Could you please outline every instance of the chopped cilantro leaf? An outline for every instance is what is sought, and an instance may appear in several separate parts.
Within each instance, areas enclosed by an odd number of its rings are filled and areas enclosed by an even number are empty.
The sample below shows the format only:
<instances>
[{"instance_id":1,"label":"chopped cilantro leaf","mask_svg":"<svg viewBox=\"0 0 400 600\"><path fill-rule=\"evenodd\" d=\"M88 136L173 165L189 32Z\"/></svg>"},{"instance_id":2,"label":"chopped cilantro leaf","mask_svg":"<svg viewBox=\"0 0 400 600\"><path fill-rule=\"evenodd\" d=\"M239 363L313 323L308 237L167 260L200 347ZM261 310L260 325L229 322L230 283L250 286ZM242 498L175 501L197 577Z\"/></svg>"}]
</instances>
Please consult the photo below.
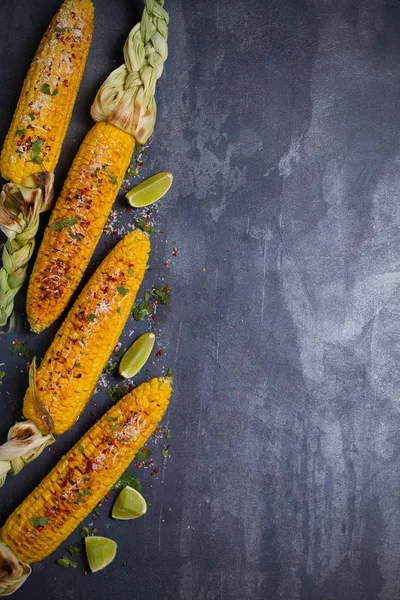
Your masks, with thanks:
<instances>
[{"instance_id":1,"label":"chopped cilantro leaf","mask_svg":"<svg viewBox=\"0 0 400 600\"><path fill-rule=\"evenodd\" d=\"M25 134L26 130L27 129L17 129L16 131L16 135L21 136Z\"/></svg>"},{"instance_id":2,"label":"chopped cilantro leaf","mask_svg":"<svg viewBox=\"0 0 400 600\"><path fill-rule=\"evenodd\" d=\"M89 323L90 322L94 322L97 318L98 320L98 316L93 313L91 313L88 318Z\"/></svg>"},{"instance_id":3,"label":"chopped cilantro leaf","mask_svg":"<svg viewBox=\"0 0 400 600\"><path fill-rule=\"evenodd\" d=\"M134 223L135 227L149 233L158 232L158 230L154 227L149 225L147 222L145 218L134 218Z\"/></svg>"},{"instance_id":4,"label":"chopped cilantro leaf","mask_svg":"<svg viewBox=\"0 0 400 600\"><path fill-rule=\"evenodd\" d=\"M152 453L151 449L144 447L142 448L141 448L135 456L134 459L136 461L142 461L146 460L150 457Z\"/></svg>"},{"instance_id":5,"label":"chopped cilantro leaf","mask_svg":"<svg viewBox=\"0 0 400 600\"><path fill-rule=\"evenodd\" d=\"M68 501L71 503L77 503L83 501L84 497L88 495L92 495L92 492L89 490L85 490L81 493L80 493L78 497L73 500Z\"/></svg>"},{"instance_id":6,"label":"chopped cilantro leaf","mask_svg":"<svg viewBox=\"0 0 400 600\"><path fill-rule=\"evenodd\" d=\"M62 218L61 221L52 224L50 227L51 228L57 231L62 231L64 227L71 227L75 225L78 221L77 217L74 216L70 218Z\"/></svg>"},{"instance_id":7,"label":"chopped cilantro leaf","mask_svg":"<svg viewBox=\"0 0 400 600\"><path fill-rule=\"evenodd\" d=\"M94 535L97 531L97 529L95 528L86 527L82 527L79 535L80 535L81 538L85 538L89 536Z\"/></svg>"},{"instance_id":8,"label":"chopped cilantro leaf","mask_svg":"<svg viewBox=\"0 0 400 600\"><path fill-rule=\"evenodd\" d=\"M22 357L28 359L26 360L31 361L33 357L33 354L26 342L21 343L17 342L19 343L15 343L8 347L9 350L14 354L16 354Z\"/></svg>"},{"instance_id":9,"label":"chopped cilantro leaf","mask_svg":"<svg viewBox=\"0 0 400 600\"><path fill-rule=\"evenodd\" d=\"M69 31L73 28L70 27L57 27L56 26L55 31L61 33Z\"/></svg>"},{"instance_id":10,"label":"chopped cilantro leaf","mask_svg":"<svg viewBox=\"0 0 400 600\"><path fill-rule=\"evenodd\" d=\"M116 421L119 419L116 417L107 416L106 419L107 422Z\"/></svg>"},{"instance_id":11,"label":"chopped cilantro leaf","mask_svg":"<svg viewBox=\"0 0 400 600\"><path fill-rule=\"evenodd\" d=\"M69 232L67 233L71 236L70 237L78 241L79 242L83 241L82 240L82 237L78 235L71 232Z\"/></svg>"},{"instance_id":12,"label":"chopped cilantro leaf","mask_svg":"<svg viewBox=\"0 0 400 600\"><path fill-rule=\"evenodd\" d=\"M70 555L72 556L81 554L80 548L78 544L74 544L73 546L72 544L65 547L65 548Z\"/></svg>"},{"instance_id":13,"label":"chopped cilantro leaf","mask_svg":"<svg viewBox=\"0 0 400 600\"><path fill-rule=\"evenodd\" d=\"M162 449L162 454L164 458L167 458L169 455L169 446L167 446Z\"/></svg>"},{"instance_id":14,"label":"chopped cilantro leaf","mask_svg":"<svg viewBox=\"0 0 400 600\"><path fill-rule=\"evenodd\" d=\"M120 385L118 385L112 386L108 388L108 394L111 400L113 401L117 401L121 399L127 392L128 391L124 384Z\"/></svg>"},{"instance_id":15,"label":"chopped cilantro leaf","mask_svg":"<svg viewBox=\"0 0 400 600\"><path fill-rule=\"evenodd\" d=\"M32 161L37 163L40 164L42 163L42 160L39 155L41 151L44 141L38 138L33 142L31 150L31 157Z\"/></svg>"},{"instance_id":16,"label":"chopped cilantro leaf","mask_svg":"<svg viewBox=\"0 0 400 600\"><path fill-rule=\"evenodd\" d=\"M117 423L111 426L111 430L115 430L119 428L120 427L120 423Z\"/></svg>"},{"instance_id":17,"label":"chopped cilantro leaf","mask_svg":"<svg viewBox=\"0 0 400 600\"><path fill-rule=\"evenodd\" d=\"M35 120L35 116L33 112L29 112L28 115L32 121Z\"/></svg>"},{"instance_id":18,"label":"chopped cilantro leaf","mask_svg":"<svg viewBox=\"0 0 400 600\"><path fill-rule=\"evenodd\" d=\"M153 310L152 306L148 306L148 302L144 302L137 305L135 305L132 311L133 318L137 321L142 321L148 316L152 314Z\"/></svg>"},{"instance_id":19,"label":"chopped cilantro leaf","mask_svg":"<svg viewBox=\"0 0 400 600\"><path fill-rule=\"evenodd\" d=\"M79 452L82 453L83 453L84 449L85 448L81 445L79 445L78 448Z\"/></svg>"},{"instance_id":20,"label":"chopped cilantro leaf","mask_svg":"<svg viewBox=\"0 0 400 600\"><path fill-rule=\"evenodd\" d=\"M105 374L108 374L112 372L117 366L118 365L118 361L115 361L111 363L106 365L107 366L103 369L103 373Z\"/></svg>"},{"instance_id":21,"label":"chopped cilantro leaf","mask_svg":"<svg viewBox=\"0 0 400 600\"><path fill-rule=\"evenodd\" d=\"M113 487L114 490L119 491L128 486L133 488L140 493L142 492L142 486L140 480L133 475L130 471L125 471L118 481L117 481Z\"/></svg>"},{"instance_id":22,"label":"chopped cilantro leaf","mask_svg":"<svg viewBox=\"0 0 400 600\"><path fill-rule=\"evenodd\" d=\"M4 377L5 377L6 373L5 371L1 370L0 371L0 383Z\"/></svg>"},{"instance_id":23,"label":"chopped cilantro leaf","mask_svg":"<svg viewBox=\"0 0 400 600\"><path fill-rule=\"evenodd\" d=\"M165 427L160 431L164 434L166 440L169 440L172 436L171 432Z\"/></svg>"},{"instance_id":24,"label":"chopped cilantro leaf","mask_svg":"<svg viewBox=\"0 0 400 600\"><path fill-rule=\"evenodd\" d=\"M35 527L40 527L46 525L49 519L49 517L31 517L30 520L31 524Z\"/></svg>"},{"instance_id":25,"label":"chopped cilantro leaf","mask_svg":"<svg viewBox=\"0 0 400 600\"><path fill-rule=\"evenodd\" d=\"M60 92L59 91L56 87L53 92L51 92L50 87L51 86L47 83L45 83L42 85L41 92L47 95L55 96L56 95Z\"/></svg>"},{"instance_id":26,"label":"chopped cilantro leaf","mask_svg":"<svg viewBox=\"0 0 400 600\"><path fill-rule=\"evenodd\" d=\"M169 294L171 289L170 286L163 287L161 286L152 286L152 294L155 299L160 303L166 305L169 303L170 298Z\"/></svg>"},{"instance_id":27,"label":"chopped cilantro leaf","mask_svg":"<svg viewBox=\"0 0 400 600\"><path fill-rule=\"evenodd\" d=\"M173 369L169 368L165 371L164 376L169 377L167 376L172 376L172 370Z\"/></svg>"},{"instance_id":28,"label":"chopped cilantro leaf","mask_svg":"<svg viewBox=\"0 0 400 600\"><path fill-rule=\"evenodd\" d=\"M134 274L134 270L131 268L128 269L128 274L133 275Z\"/></svg>"},{"instance_id":29,"label":"chopped cilantro leaf","mask_svg":"<svg viewBox=\"0 0 400 600\"><path fill-rule=\"evenodd\" d=\"M123 286L119 286L117 289L118 292L123 296L124 296L128 293L129 289L128 289Z\"/></svg>"},{"instance_id":30,"label":"chopped cilantro leaf","mask_svg":"<svg viewBox=\"0 0 400 600\"><path fill-rule=\"evenodd\" d=\"M70 560L68 557L64 556L61 558L56 560L56 564L64 568L76 568L78 565L78 563Z\"/></svg>"}]
</instances>

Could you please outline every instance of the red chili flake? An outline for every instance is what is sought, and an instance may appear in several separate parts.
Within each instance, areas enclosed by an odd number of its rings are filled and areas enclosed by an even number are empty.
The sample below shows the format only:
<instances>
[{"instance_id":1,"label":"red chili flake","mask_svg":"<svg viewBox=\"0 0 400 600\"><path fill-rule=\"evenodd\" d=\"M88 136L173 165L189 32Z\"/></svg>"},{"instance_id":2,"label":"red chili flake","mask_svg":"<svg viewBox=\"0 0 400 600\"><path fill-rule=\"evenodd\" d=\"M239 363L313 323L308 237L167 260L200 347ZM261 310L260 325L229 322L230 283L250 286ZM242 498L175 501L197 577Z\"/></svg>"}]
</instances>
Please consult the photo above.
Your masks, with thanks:
<instances>
[{"instance_id":1,"label":"red chili flake","mask_svg":"<svg viewBox=\"0 0 400 600\"><path fill-rule=\"evenodd\" d=\"M93 471L93 464L91 460L87 460L86 464L88 472L89 471Z\"/></svg>"},{"instance_id":2,"label":"red chili flake","mask_svg":"<svg viewBox=\"0 0 400 600\"><path fill-rule=\"evenodd\" d=\"M168 267L169 265L168 261L167 263L166 261L164 264L165 267Z\"/></svg>"},{"instance_id":3,"label":"red chili flake","mask_svg":"<svg viewBox=\"0 0 400 600\"><path fill-rule=\"evenodd\" d=\"M29 367L30 366L26 365L22 368L26 371L29 372Z\"/></svg>"},{"instance_id":4,"label":"red chili flake","mask_svg":"<svg viewBox=\"0 0 400 600\"><path fill-rule=\"evenodd\" d=\"M94 411L90 412L90 415L93 417L95 417L95 413L93 412Z\"/></svg>"},{"instance_id":5,"label":"red chili flake","mask_svg":"<svg viewBox=\"0 0 400 600\"><path fill-rule=\"evenodd\" d=\"M139 160L138 165L140 167L144 165L144 162L140 161Z\"/></svg>"},{"instance_id":6,"label":"red chili flake","mask_svg":"<svg viewBox=\"0 0 400 600\"><path fill-rule=\"evenodd\" d=\"M151 473L151 476L157 476L159 473L159 468L154 468Z\"/></svg>"},{"instance_id":7,"label":"red chili flake","mask_svg":"<svg viewBox=\"0 0 400 600\"><path fill-rule=\"evenodd\" d=\"M53 510L49 509L45 511L45 515L46 517L50 517L52 513L52 511Z\"/></svg>"},{"instance_id":8,"label":"red chili flake","mask_svg":"<svg viewBox=\"0 0 400 600\"><path fill-rule=\"evenodd\" d=\"M177 248L175 247L174 246L172 255L175 257L177 256Z\"/></svg>"},{"instance_id":9,"label":"red chili flake","mask_svg":"<svg viewBox=\"0 0 400 600\"><path fill-rule=\"evenodd\" d=\"M152 315L152 319L153 321L157 321L157 319L156 315Z\"/></svg>"},{"instance_id":10,"label":"red chili flake","mask_svg":"<svg viewBox=\"0 0 400 600\"><path fill-rule=\"evenodd\" d=\"M125 212L129 212L127 213L131 212L132 209L129 207L128 206L125 210L127 211Z\"/></svg>"},{"instance_id":11,"label":"red chili flake","mask_svg":"<svg viewBox=\"0 0 400 600\"><path fill-rule=\"evenodd\" d=\"M231 252L229 251L231 250L226 250L227 253Z\"/></svg>"},{"instance_id":12,"label":"red chili flake","mask_svg":"<svg viewBox=\"0 0 400 600\"><path fill-rule=\"evenodd\" d=\"M158 350L155 354L156 357L160 357L163 353L163 350L159 349L161 350Z\"/></svg>"},{"instance_id":13,"label":"red chili flake","mask_svg":"<svg viewBox=\"0 0 400 600\"><path fill-rule=\"evenodd\" d=\"M158 426L155 430L156 433L159 433L160 432L160 428Z\"/></svg>"},{"instance_id":14,"label":"red chili flake","mask_svg":"<svg viewBox=\"0 0 400 600\"><path fill-rule=\"evenodd\" d=\"M110 494L108 491L105 495L105 498L108 499L110 498Z\"/></svg>"},{"instance_id":15,"label":"red chili flake","mask_svg":"<svg viewBox=\"0 0 400 600\"><path fill-rule=\"evenodd\" d=\"M16 338L14 338L14 344L19 345L21 345L21 342Z\"/></svg>"},{"instance_id":16,"label":"red chili flake","mask_svg":"<svg viewBox=\"0 0 400 600\"><path fill-rule=\"evenodd\" d=\"M141 462L136 462L135 464L138 469L140 469L142 466Z\"/></svg>"}]
</instances>

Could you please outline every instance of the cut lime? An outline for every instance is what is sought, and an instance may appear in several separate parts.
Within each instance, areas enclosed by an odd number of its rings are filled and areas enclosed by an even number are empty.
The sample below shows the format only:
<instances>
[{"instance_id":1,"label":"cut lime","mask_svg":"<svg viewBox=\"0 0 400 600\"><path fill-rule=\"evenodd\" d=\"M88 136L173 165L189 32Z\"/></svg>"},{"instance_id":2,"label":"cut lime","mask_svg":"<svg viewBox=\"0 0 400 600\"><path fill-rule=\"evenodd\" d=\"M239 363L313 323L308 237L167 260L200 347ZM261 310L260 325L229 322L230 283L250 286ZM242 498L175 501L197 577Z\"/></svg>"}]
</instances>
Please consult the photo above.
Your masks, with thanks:
<instances>
[{"instance_id":1,"label":"cut lime","mask_svg":"<svg viewBox=\"0 0 400 600\"><path fill-rule=\"evenodd\" d=\"M149 205L157 201L165 195L171 187L173 179L172 173L168 172L161 172L143 181L129 191L126 195L128 202L132 207L141 208Z\"/></svg>"},{"instance_id":2,"label":"cut lime","mask_svg":"<svg viewBox=\"0 0 400 600\"><path fill-rule=\"evenodd\" d=\"M85 538L85 548L89 566L92 572L96 572L108 566L115 558L117 550L117 543L111 539L99 536L89 536Z\"/></svg>"},{"instance_id":3,"label":"cut lime","mask_svg":"<svg viewBox=\"0 0 400 600\"><path fill-rule=\"evenodd\" d=\"M143 515L147 512L147 505L145 500L139 492L132 487L126 486L119 494L113 506L112 513L112 517L118 519L123 520L136 519Z\"/></svg>"},{"instance_id":4,"label":"cut lime","mask_svg":"<svg viewBox=\"0 0 400 600\"><path fill-rule=\"evenodd\" d=\"M147 332L138 338L129 348L124 355L119 366L119 372L122 377L127 378L133 377L140 371L147 361L152 351L155 340L155 334L151 332Z\"/></svg>"}]
</instances>

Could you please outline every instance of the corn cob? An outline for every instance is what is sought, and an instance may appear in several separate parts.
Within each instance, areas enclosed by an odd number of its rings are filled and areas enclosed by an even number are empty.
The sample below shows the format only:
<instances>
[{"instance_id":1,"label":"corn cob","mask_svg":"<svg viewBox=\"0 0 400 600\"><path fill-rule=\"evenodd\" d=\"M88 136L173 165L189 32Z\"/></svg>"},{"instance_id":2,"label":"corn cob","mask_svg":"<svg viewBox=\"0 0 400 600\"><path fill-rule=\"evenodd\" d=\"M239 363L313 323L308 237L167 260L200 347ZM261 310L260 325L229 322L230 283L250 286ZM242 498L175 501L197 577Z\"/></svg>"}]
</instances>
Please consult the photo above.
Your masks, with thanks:
<instances>
[{"instance_id":1,"label":"corn cob","mask_svg":"<svg viewBox=\"0 0 400 600\"><path fill-rule=\"evenodd\" d=\"M172 390L172 378L151 379L128 394L107 412L58 463L42 482L22 503L10 516L1 530L1 539L20 561L31 563L42 560L58 547L96 506L129 465L137 451L144 445L162 417L168 405Z\"/></svg>"},{"instance_id":2,"label":"corn cob","mask_svg":"<svg viewBox=\"0 0 400 600\"><path fill-rule=\"evenodd\" d=\"M3 252L3 266L0 270L0 334L6 326L10 332L15 326L14 298L20 289L26 277L27 266L34 249L40 214L53 206L53 192L54 170L57 164L86 61L93 30L93 7L90 0L65 0L53 19L39 46L24 83L10 129L6 137L0 157L0 169L2 177L12 181L4 186L0 198L0 229L9 237Z\"/></svg>"},{"instance_id":3,"label":"corn cob","mask_svg":"<svg viewBox=\"0 0 400 600\"><path fill-rule=\"evenodd\" d=\"M16 183L21 183L34 172L43 171L53 172L57 164L85 65L93 29L93 6L90 0L65 0L51 22L40 44L26 77L10 128L4 143L0 159L1 176Z\"/></svg>"},{"instance_id":4,"label":"corn cob","mask_svg":"<svg viewBox=\"0 0 400 600\"><path fill-rule=\"evenodd\" d=\"M46 328L60 316L81 279L101 234L131 158L135 144L133 137L108 123L100 122L91 129L81 146L73 163L59 199L53 211L36 260L28 289L27 303L28 319L33 331L39 332ZM76 221L73 227L64 224L72 221Z\"/></svg>"},{"instance_id":5,"label":"corn cob","mask_svg":"<svg viewBox=\"0 0 400 600\"><path fill-rule=\"evenodd\" d=\"M78 284L94 250L100 234L116 196L125 171L129 163L136 142L145 143L153 131L156 115L156 106L154 98L156 81L161 75L167 55L167 35L168 15L163 8L164 0L145 0L145 7L141 22L130 32L124 48L125 63L111 74L100 89L91 110L94 120L98 122L86 138L71 169L43 240L30 280L27 299L27 314L32 330L39 332L51 325L64 310ZM63 220L75 219L82 214L80 240L72 241L67 231L57 231Z\"/></svg>"},{"instance_id":6,"label":"corn cob","mask_svg":"<svg viewBox=\"0 0 400 600\"><path fill-rule=\"evenodd\" d=\"M96 271L79 296L48 350L38 370L36 380L36 393L40 403L50 415L54 426L54 433L58 435L69 429L79 416L94 391L97 381L112 351L116 344L128 317L144 275L150 247L148 235L140 230L135 230L127 235L109 254ZM25 396L23 413L25 417L44 429L31 385Z\"/></svg>"}]
</instances>

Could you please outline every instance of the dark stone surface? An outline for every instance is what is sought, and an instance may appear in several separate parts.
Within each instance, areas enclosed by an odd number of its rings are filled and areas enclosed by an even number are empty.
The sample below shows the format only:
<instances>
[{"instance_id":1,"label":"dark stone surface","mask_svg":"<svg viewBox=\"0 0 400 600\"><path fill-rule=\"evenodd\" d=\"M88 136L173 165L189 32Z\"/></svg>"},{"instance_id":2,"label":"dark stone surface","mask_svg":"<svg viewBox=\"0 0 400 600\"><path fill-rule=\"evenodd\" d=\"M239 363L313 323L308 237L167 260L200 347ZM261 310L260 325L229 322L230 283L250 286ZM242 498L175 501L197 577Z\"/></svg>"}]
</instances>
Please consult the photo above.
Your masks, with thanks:
<instances>
[{"instance_id":1,"label":"dark stone surface","mask_svg":"<svg viewBox=\"0 0 400 600\"><path fill-rule=\"evenodd\" d=\"M119 541L119 553L113 568L84 578L81 567L63 571L53 563L63 549L34 567L34 573L15 598L34 600L137 598L144 600L393 600L399 597L400 513L400 366L400 153L400 5L396 0L202 0L198 2L170 0L170 53L165 72L158 85L158 120L141 176L168 169L175 174L175 185L157 209L164 236L154 234L151 267L144 289L164 276L173 288L171 310L155 327L164 356L149 366L152 376L171 365L176 373L175 392L165 423L172 429L171 459L162 464L158 480L140 470L146 497L153 503L145 519L123 525L108 518L111 501L103 507L97 531ZM121 60L124 38L141 15L141 1L96 0L96 27L91 53L56 177L59 187L84 134L91 125L88 108L101 81ZM0 57L2 67L0 133L4 139L31 56L59 0L1 0ZM6 517L93 421L89 407L75 427L38 460L0 490L1 521ZM6 363L7 376L1 388L0 434L3 440L21 405L27 379L23 360L9 355L10 338L1 338L1 361ZM28 342L41 357L57 327ZM110 403L104 391L96 396L98 417ZM178 256L165 268L173 240L177 242ZM108 248L100 243L94 261L105 255ZM147 329L144 323L135 326L135 335ZM26 338L21 322L16 336ZM124 334L124 347L133 339Z\"/></svg>"}]
</instances>

